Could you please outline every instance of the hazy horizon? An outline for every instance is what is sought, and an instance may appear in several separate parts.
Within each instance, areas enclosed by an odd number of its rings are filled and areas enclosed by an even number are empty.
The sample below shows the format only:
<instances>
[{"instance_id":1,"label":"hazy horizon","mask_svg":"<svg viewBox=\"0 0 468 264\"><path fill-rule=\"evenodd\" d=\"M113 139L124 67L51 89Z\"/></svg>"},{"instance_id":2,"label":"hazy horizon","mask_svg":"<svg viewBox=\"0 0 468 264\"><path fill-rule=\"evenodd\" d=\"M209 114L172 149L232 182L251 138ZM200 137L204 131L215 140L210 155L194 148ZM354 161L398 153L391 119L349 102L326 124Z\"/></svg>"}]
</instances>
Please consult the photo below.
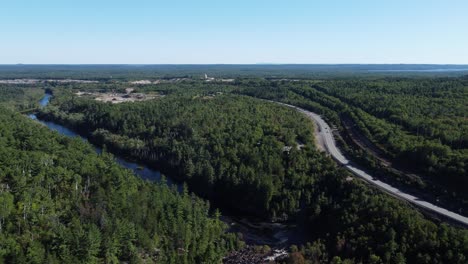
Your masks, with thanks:
<instances>
[{"instance_id":1,"label":"hazy horizon","mask_svg":"<svg viewBox=\"0 0 468 264\"><path fill-rule=\"evenodd\" d=\"M171 65L178 66L204 65L208 66L212 65L216 65L251 66L282 66L293 65L302 66L300 65L309 66L354 66L352 65L361 66L399 66L397 65L406 66L468 66L468 63L463 64L451 63L0 63L0 66L13 66L17 65L32 66L81 66L79 65L86 66L88 65L93 66L120 66L162 66L166 65L171 66Z\"/></svg>"}]
</instances>

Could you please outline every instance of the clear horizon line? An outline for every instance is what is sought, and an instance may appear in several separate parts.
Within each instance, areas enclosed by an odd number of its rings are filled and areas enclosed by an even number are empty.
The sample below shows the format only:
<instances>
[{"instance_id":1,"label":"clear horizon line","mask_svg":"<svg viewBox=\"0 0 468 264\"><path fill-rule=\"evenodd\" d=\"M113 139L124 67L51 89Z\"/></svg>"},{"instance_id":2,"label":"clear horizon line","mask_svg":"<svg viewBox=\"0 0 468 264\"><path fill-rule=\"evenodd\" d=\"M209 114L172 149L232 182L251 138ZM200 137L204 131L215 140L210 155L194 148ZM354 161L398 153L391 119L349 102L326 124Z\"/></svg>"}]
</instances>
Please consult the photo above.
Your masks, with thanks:
<instances>
[{"instance_id":1,"label":"clear horizon line","mask_svg":"<svg viewBox=\"0 0 468 264\"><path fill-rule=\"evenodd\" d=\"M5 66L38 65L77 65L75 66L84 65L127 65L140 66L163 65L422 65L455 66L468 66L468 63L464 64L465 63L276 63L270 62L272 63L0 63L0 66Z\"/></svg>"}]
</instances>

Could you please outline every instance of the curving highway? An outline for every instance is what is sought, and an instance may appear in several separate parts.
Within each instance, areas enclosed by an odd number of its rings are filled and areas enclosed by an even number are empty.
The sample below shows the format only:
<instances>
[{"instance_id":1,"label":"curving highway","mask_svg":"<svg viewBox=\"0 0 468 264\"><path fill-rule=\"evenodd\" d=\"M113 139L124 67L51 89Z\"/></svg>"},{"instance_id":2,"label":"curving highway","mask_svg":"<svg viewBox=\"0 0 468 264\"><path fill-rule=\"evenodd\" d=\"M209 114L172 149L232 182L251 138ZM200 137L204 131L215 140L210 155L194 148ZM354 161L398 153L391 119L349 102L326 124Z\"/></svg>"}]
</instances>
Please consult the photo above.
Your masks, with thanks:
<instances>
[{"instance_id":1,"label":"curving highway","mask_svg":"<svg viewBox=\"0 0 468 264\"><path fill-rule=\"evenodd\" d=\"M364 171L351 164L349 160L345 158L336 145L330 127L320 116L314 113L292 105L276 102L274 102L282 105L293 108L303 113L316 123L318 127L318 135L321 139L324 149L339 163L345 168L355 175L361 178L398 198L403 199L420 207L446 217L462 224L468 227L468 218L466 217L430 203L412 195L404 192L388 184L374 178Z\"/></svg>"}]
</instances>

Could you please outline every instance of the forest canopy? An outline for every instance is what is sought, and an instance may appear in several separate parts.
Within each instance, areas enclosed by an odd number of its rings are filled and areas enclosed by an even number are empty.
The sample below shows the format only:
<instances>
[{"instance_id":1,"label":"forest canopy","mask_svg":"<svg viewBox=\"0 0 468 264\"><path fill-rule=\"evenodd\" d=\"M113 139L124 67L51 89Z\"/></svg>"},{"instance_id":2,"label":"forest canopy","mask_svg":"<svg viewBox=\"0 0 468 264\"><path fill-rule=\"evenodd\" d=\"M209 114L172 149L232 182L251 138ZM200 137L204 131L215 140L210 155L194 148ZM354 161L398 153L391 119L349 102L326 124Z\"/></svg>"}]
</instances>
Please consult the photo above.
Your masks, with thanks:
<instances>
[{"instance_id":1,"label":"forest canopy","mask_svg":"<svg viewBox=\"0 0 468 264\"><path fill-rule=\"evenodd\" d=\"M466 263L468 254L468 233L466 229L455 227L427 217L413 208L356 179L315 148L312 123L298 112L276 104L251 98L246 95L291 103L321 113L340 130L343 115L355 119L364 116L358 128L378 124L405 131L403 126L365 109L364 105L348 103L341 94L328 91L333 85L323 81L290 82L255 79L237 81L233 83L206 83L198 81L134 87L137 92L160 93L158 99L141 102L116 104L96 102L91 98L72 95L78 90L98 92L120 91L129 85L125 83L47 85L54 95L52 104L41 110L38 116L67 126L89 136L93 143L107 146L108 151L134 158L160 168L172 177L187 182L189 189L219 205L235 207L248 215L261 215L279 221L298 219L303 223L310 242L289 248L288 263L365 263ZM59 136L17 114L2 108L0 137L2 146L1 167L0 180L4 204L0 253L4 261L57 262L95 261L159 261L165 263L219 263L224 255L244 244L234 235L226 232L226 226L218 218L219 214L210 215L208 203L185 190L182 194L164 185L146 182L116 165L111 154L96 155L89 144ZM397 136L422 138L421 142L436 142L427 134L413 135L407 131ZM461 88L447 88L457 96L465 90ZM376 144L385 144L376 138L370 138ZM450 147L451 153L464 150ZM399 154L389 148L391 156ZM396 81L382 79L382 83Z\"/></svg>"},{"instance_id":2,"label":"forest canopy","mask_svg":"<svg viewBox=\"0 0 468 264\"><path fill-rule=\"evenodd\" d=\"M0 107L0 262L11 263L89 263L127 261L136 262L141 261L171 263L218 263L223 255L234 247L235 237L225 233L226 227L216 216L210 216L209 204L185 191L181 194L162 183L152 183L144 181L117 165L109 153L96 154L91 146L78 139L66 138L19 114Z\"/></svg>"}]
</instances>

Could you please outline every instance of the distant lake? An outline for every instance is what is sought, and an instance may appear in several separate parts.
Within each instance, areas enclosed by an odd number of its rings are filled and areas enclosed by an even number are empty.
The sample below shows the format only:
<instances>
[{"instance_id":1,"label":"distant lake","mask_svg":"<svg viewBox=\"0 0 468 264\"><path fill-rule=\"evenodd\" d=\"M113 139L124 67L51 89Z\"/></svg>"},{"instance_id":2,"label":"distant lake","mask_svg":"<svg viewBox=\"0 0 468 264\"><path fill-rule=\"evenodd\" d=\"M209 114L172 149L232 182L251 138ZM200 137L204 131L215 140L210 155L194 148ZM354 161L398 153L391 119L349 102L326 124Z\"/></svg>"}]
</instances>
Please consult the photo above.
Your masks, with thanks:
<instances>
[{"instance_id":1,"label":"distant lake","mask_svg":"<svg viewBox=\"0 0 468 264\"><path fill-rule=\"evenodd\" d=\"M367 70L370 72L460 72L467 71L468 73L468 68L440 68L438 69L393 69L373 70Z\"/></svg>"}]
</instances>

